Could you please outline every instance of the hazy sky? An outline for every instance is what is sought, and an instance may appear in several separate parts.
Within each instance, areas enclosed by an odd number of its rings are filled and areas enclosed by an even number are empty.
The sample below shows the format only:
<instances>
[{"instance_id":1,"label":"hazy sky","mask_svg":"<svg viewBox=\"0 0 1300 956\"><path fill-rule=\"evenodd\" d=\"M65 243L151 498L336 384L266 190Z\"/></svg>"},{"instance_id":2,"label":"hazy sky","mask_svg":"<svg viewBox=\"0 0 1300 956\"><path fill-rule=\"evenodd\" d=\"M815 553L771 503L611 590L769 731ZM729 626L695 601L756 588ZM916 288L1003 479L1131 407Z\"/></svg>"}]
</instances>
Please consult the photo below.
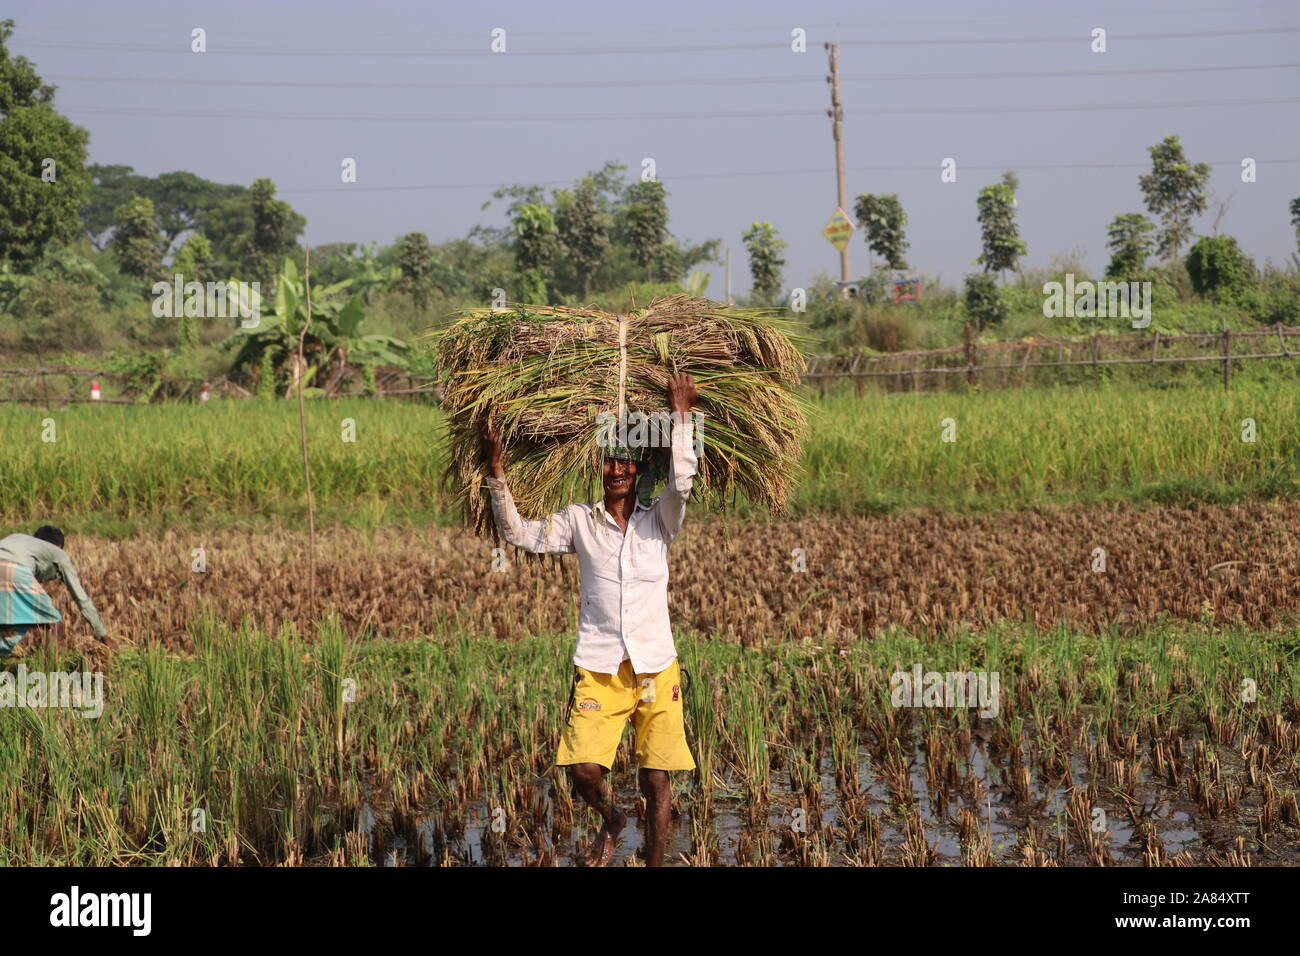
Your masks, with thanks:
<instances>
[{"instance_id":1,"label":"hazy sky","mask_svg":"<svg viewBox=\"0 0 1300 956\"><path fill-rule=\"evenodd\" d=\"M1032 267L1075 251L1093 271L1106 266L1106 225L1118 213L1144 211L1136 178L1150 165L1146 147L1175 132L1192 160L1214 163L1211 192L1230 203L1220 225L1260 262L1284 263L1296 245L1286 206L1300 191L1300 6L1271 0L1187 0L1183 3L920 2L911 4L798 2L410 3L387 2L83 2L8 0L3 15L18 21L13 47L59 88L55 106L91 132L91 161L129 165L148 175L184 168L217 182L245 184L266 175L308 220L307 241L388 241L416 229L438 241L463 236L473 224L503 222L502 204L480 211L495 185L525 182L567 183L613 159L636 173L650 156L669 192L672 232L689 241L719 236L732 250L736 292L750 284L740 236L751 221L768 219L788 242L786 287L805 284L820 270L838 276L838 254L819 233L837 204L824 41L841 41L848 205L862 192L898 192L909 216L910 266L956 284L980 252L975 195L1008 167L1020 175L1019 219ZM854 275L866 273L866 249L859 231L851 244ZM358 183L340 182L340 162L356 158ZM206 29L208 53L189 52L194 27ZM957 159L957 183L939 181L944 157ZM808 52L791 52L791 29L807 30ZM1094 27L1107 30L1107 53L1089 51ZM489 52L490 32L506 30L506 53ZM1257 160L1257 182L1241 182L1244 157ZM708 294L723 295L720 265ZM1210 233L1214 211L1197 224Z\"/></svg>"}]
</instances>

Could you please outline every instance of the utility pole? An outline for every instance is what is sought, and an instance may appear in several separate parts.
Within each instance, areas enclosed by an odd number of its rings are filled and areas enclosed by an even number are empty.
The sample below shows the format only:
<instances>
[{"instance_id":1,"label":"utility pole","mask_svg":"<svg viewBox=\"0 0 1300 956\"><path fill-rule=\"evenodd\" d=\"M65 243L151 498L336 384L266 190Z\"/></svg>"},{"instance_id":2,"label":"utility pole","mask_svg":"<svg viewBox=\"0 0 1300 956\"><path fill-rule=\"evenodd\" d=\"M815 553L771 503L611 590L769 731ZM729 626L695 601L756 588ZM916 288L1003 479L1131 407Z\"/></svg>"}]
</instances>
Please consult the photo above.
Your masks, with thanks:
<instances>
[{"instance_id":1,"label":"utility pole","mask_svg":"<svg viewBox=\"0 0 1300 956\"><path fill-rule=\"evenodd\" d=\"M726 301L728 306L733 305L732 290L731 251L729 245L725 251L725 283Z\"/></svg>"},{"instance_id":2,"label":"utility pole","mask_svg":"<svg viewBox=\"0 0 1300 956\"><path fill-rule=\"evenodd\" d=\"M840 97L839 56L838 43L826 43L825 47L829 52L831 74L826 80L831 86L831 97L832 109L827 113L833 119L833 135L835 144L837 179L838 206L847 216L844 152L842 132L842 111ZM849 245L846 241L840 252L841 266L841 279L846 282L850 280Z\"/></svg>"}]
</instances>

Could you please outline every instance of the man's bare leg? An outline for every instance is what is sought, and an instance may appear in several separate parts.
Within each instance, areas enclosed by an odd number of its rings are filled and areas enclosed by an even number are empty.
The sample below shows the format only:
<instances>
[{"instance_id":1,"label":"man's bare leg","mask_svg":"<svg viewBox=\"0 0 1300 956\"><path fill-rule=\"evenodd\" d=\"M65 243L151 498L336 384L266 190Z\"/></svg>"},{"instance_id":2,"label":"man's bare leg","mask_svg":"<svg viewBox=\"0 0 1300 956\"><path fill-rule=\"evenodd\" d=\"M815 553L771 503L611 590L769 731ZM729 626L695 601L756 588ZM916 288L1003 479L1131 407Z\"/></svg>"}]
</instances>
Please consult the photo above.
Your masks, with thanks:
<instances>
[{"instance_id":1,"label":"man's bare leg","mask_svg":"<svg viewBox=\"0 0 1300 956\"><path fill-rule=\"evenodd\" d=\"M665 850L671 810L671 791L668 772L664 770L642 769L638 773L640 790L646 801L647 811L645 858L647 866L661 866Z\"/></svg>"},{"instance_id":2,"label":"man's bare leg","mask_svg":"<svg viewBox=\"0 0 1300 956\"><path fill-rule=\"evenodd\" d=\"M569 766L569 773L575 789L589 806L599 813L604 823L587 855L587 866L605 866L612 857L616 840L626 822L626 815L615 807L612 800L607 797L604 778L608 771L597 763L582 763Z\"/></svg>"}]
</instances>

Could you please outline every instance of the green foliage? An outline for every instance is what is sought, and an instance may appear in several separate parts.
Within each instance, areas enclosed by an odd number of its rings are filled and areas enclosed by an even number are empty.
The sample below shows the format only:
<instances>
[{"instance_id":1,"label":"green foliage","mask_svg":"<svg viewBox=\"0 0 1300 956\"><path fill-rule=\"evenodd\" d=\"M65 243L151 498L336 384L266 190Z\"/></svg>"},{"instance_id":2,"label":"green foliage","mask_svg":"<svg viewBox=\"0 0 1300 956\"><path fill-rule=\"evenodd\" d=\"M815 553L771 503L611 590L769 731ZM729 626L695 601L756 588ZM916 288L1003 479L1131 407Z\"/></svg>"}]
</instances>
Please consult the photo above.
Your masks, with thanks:
<instances>
[{"instance_id":1,"label":"green foliage","mask_svg":"<svg viewBox=\"0 0 1300 956\"><path fill-rule=\"evenodd\" d=\"M311 311L307 307L307 283L300 277L292 259L285 259L277 281L273 308L262 311L260 322L254 328L239 327L227 340L227 345L239 347L232 369L246 375L254 365L262 370L260 385L275 375L267 376L268 354L284 362L279 374L288 381L287 397L316 380L327 393L337 386L350 366L403 365L410 346L392 336L362 333L361 326L365 316L363 302L355 293L344 302L341 294L350 284L350 279L326 288L311 284ZM305 367L298 364L297 349L302 337Z\"/></svg>"},{"instance_id":2,"label":"green foliage","mask_svg":"<svg viewBox=\"0 0 1300 956\"><path fill-rule=\"evenodd\" d=\"M752 282L753 295L758 302L770 304L776 301L780 294L785 259L779 253L788 244L779 238L775 228L768 222L755 222L741 236L748 252Z\"/></svg>"},{"instance_id":3,"label":"green foliage","mask_svg":"<svg viewBox=\"0 0 1300 956\"><path fill-rule=\"evenodd\" d=\"M855 212L858 223L864 228L866 241L870 250L885 260L887 267L891 269L906 269L905 253L909 245L905 237L904 227L908 224L906 214L896 194L881 195L863 194L856 199Z\"/></svg>"},{"instance_id":4,"label":"green foliage","mask_svg":"<svg viewBox=\"0 0 1300 956\"><path fill-rule=\"evenodd\" d=\"M1148 211L1161 217L1163 228L1158 239L1158 253L1169 258L1176 258L1181 247L1191 237L1193 217L1204 212L1207 205L1205 192L1211 170L1208 163L1188 164L1178 136L1170 134L1160 144L1148 148L1152 158L1152 172L1139 177L1139 184L1145 198Z\"/></svg>"},{"instance_id":5,"label":"green foliage","mask_svg":"<svg viewBox=\"0 0 1300 956\"><path fill-rule=\"evenodd\" d=\"M1001 324L1009 314L1009 310L993 277L987 273L966 275L964 303L967 315L973 320L978 330L982 330L990 326Z\"/></svg>"},{"instance_id":6,"label":"green foliage","mask_svg":"<svg viewBox=\"0 0 1300 956\"><path fill-rule=\"evenodd\" d=\"M565 253L555 269L561 293L573 295L580 291L584 300L590 298L593 275L610 243L609 233L611 216L602 209L600 193L590 177L580 182L574 192L557 192L555 219L559 243Z\"/></svg>"},{"instance_id":7,"label":"green foliage","mask_svg":"<svg viewBox=\"0 0 1300 956\"><path fill-rule=\"evenodd\" d=\"M417 309L421 312L427 311L430 298L433 257L432 250L427 236L421 232L414 232L404 235L398 242L398 251L400 278L396 288L410 295Z\"/></svg>"},{"instance_id":8,"label":"green foliage","mask_svg":"<svg viewBox=\"0 0 1300 956\"><path fill-rule=\"evenodd\" d=\"M225 200L247 192L244 187L220 185L184 171L175 171L152 178L136 174L131 166L94 164L88 167L92 182L81 210L81 219L85 232L97 248L105 248L108 233L115 224L115 210L135 195L151 199L168 250L183 232L199 229L201 220L208 211Z\"/></svg>"},{"instance_id":9,"label":"green foliage","mask_svg":"<svg viewBox=\"0 0 1300 956\"><path fill-rule=\"evenodd\" d=\"M54 98L55 88L43 82L36 72L33 64L25 56L12 56L7 47L8 40L12 37L15 25L14 19L0 20L0 114L7 114L15 109L36 104L50 104Z\"/></svg>"},{"instance_id":10,"label":"green foliage","mask_svg":"<svg viewBox=\"0 0 1300 956\"><path fill-rule=\"evenodd\" d=\"M27 58L11 56L6 45L13 33L14 20L0 21L0 261L24 272L40 259L48 243L72 241L79 227L78 211L90 180L85 168L88 134L53 109L54 88L42 82Z\"/></svg>"},{"instance_id":11,"label":"green foliage","mask_svg":"<svg viewBox=\"0 0 1300 956\"><path fill-rule=\"evenodd\" d=\"M978 220L981 226L983 252L974 262L983 264L986 272L1002 272L1009 269L1015 269L1018 259L1027 253L1027 247L1019 236L1014 210L1016 203L1015 193L1018 182L1013 172L1005 172L1002 182L984 187L977 198ZM970 284L968 278L967 287L969 293Z\"/></svg>"},{"instance_id":12,"label":"green foliage","mask_svg":"<svg viewBox=\"0 0 1300 956\"><path fill-rule=\"evenodd\" d=\"M1297 247L1300 248L1300 198L1295 198L1290 202L1289 209L1291 218L1290 222L1295 231L1297 242Z\"/></svg>"},{"instance_id":13,"label":"green foliage","mask_svg":"<svg viewBox=\"0 0 1300 956\"><path fill-rule=\"evenodd\" d=\"M668 213L665 188L659 180L633 182L627 187L619 225L620 232L625 238L633 260L645 270L649 281L654 282L656 265L662 265L667 242Z\"/></svg>"},{"instance_id":14,"label":"green foliage","mask_svg":"<svg viewBox=\"0 0 1300 956\"><path fill-rule=\"evenodd\" d=\"M213 271L220 275L231 275L250 281L260 281L269 291L277 263L295 250L297 237L305 229L306 219L285 202L274 199L275 186L267 179L258 179L251 190L238 187L220 187L228 192L225 198L204 207L197 215L196 227L211 241L213 253Z\"/></svg>"},{"instance_id":15,"label":"green foliage","mask_svg":"<svg viewBox=\"0 0 1300 956\"><path fill-rule=\"evenodd\" d=\"M123 272L142 282L151 283L162 274L163 239L159 232L152 202L147 198L136 196L116 210L116 222L112 244L112 250Z\"/></svg>"},{"instance_id":16,"label":"green foliage","mask_svg":"<svg viewBox=\"0 0 1300 956\"><path fill-rule=\"evenodd\" d=\"M1200 295L1227 302L1239 301L1256 278L1256 271L1253 263L1240 249L1235 238L1228 236L1202 236L1192 247L1186 259L1186 266L1194 290Z\"/></svg>"},{"instance_id":17,"label":"green foliage","mask_svg":"<svg viewBox=\"0 0 1300 956\"><path fill-rule=\"evenodd\" d=\"M173 261L173 269L184 277L184 281L195 281L206 282L214 277L210 269L212 254L211 243L200 233L196 233L189 238L177 251Z\"/></svg>"},{"instance_id":18,"label":"green foliage","mask_svg":"<svg viewBox=\"0 0 1300 956\"><path fill-rule=\"evenodd\" d=\"M559 245L555 220L548 206L540 203L529 203L518 207L513 221L514 237L513 248L516 265L521 274L515 285L515 301L541 304L549 302L547 285L552 273L552 266Z\"/></svg>"},{"instance_id":19,"label":"green foliage","mask_svg":"<svg viewBox=\"0 0 1300 956\"><path fill-rule=\"evenodd\" d=\"M396 244L379 250L374 242L364 246L358 243L335 243L312 248L310 256L310 269L313 285L333 285L350 280L349 289L368 305L377 296L398 288L402 281L402 272L398 260L399 248ZM295 257L295 263L301 263L306 271L306 251L302 250L302 257Z\"/></svg>"},{"instance_id":20,"label":"green foliage","mask_svg":"<svg viewBox=\"0 0 1300 956\"><path fill-rule=\"evenodd\" d=\"M1132 213L1117 215L1110 225L1108 247L1113 253L1106 272L1107 279L1136 280L1145 270L1147 256L1152 250L1155 225L1142 214Z\"/></svg>"}]
</instances>

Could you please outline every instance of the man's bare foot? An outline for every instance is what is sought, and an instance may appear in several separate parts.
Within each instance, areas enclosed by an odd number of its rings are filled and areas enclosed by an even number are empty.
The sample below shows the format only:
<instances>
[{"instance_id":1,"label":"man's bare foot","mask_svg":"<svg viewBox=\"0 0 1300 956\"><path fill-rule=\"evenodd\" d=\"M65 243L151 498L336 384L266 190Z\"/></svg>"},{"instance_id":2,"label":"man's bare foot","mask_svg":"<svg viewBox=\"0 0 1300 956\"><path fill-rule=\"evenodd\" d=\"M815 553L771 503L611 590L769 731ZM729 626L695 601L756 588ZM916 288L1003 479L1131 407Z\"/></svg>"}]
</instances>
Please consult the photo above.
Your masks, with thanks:
<instances>
[{"instance_id":1,"label":"man's bare foot","mask_svg":"<svg viewBox=\"0 0 1300 956\"><path fill-rule=\"evenodd\" d=\"M616 809L614 820L603 825L586 856L586 865L592 867L606 867L612 858L619 834L626 823L627 817L623 812Z\"/></svg>"}]
</instances>

